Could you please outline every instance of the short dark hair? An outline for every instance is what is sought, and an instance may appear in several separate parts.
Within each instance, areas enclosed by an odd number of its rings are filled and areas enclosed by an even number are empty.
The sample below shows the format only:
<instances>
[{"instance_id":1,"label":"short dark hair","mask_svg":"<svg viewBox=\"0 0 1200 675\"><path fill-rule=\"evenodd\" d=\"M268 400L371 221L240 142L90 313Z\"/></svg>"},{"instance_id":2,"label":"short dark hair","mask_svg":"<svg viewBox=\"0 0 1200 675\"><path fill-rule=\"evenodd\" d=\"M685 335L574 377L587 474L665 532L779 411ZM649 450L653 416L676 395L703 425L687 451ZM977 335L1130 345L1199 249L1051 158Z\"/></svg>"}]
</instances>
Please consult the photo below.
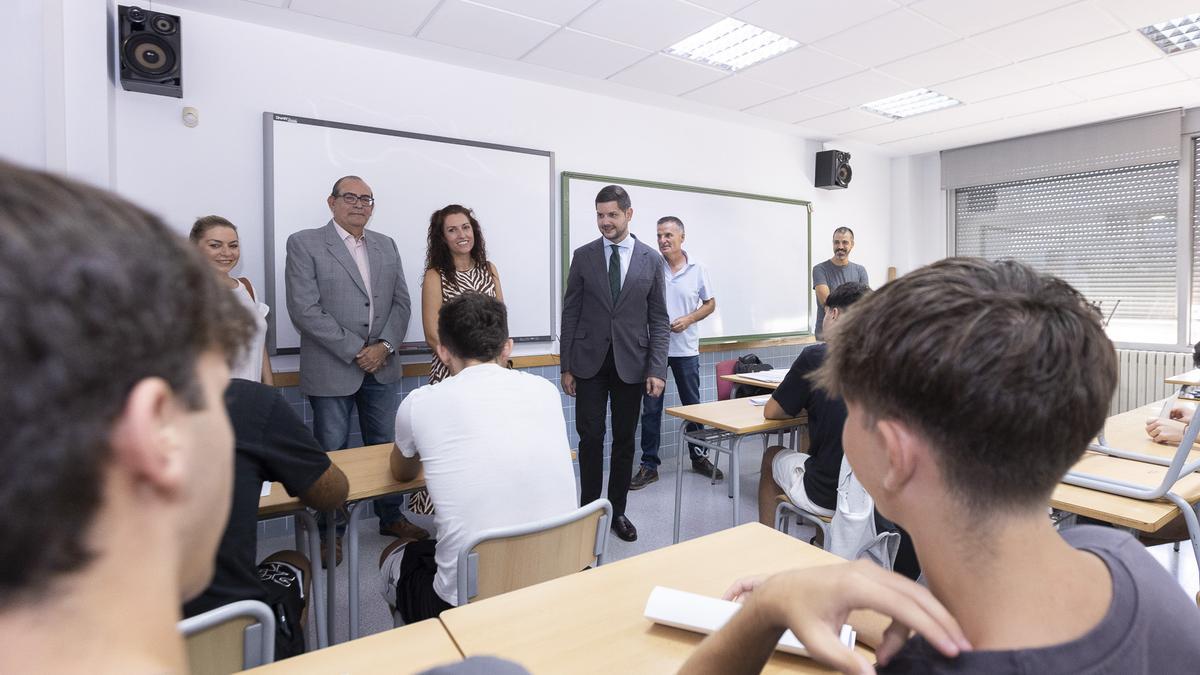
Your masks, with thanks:
<instances>
[{"instance_id":1,"label":"short dark hair","mask_svg":"<svg viewBox=\"0 0 1200 675\"><path fill-rule=\"evenodd\" d=\"M216 215L210 215L198 218L194 223L190 231L189 240L194 243L199 242L207 231L216 227L227 227L237 232L237 227L226 218Z\"/></svg>"},{"instance_id":2,"label":"short dark hair","mask_svg":"<svg viewBox=\"0 0 1200 675\"><path fill-rule=\"evenodd\" d=\"M685 232L685 228L684 224L678 217L672 216L665 216L657 220L657 225L662 225L668 223L672 223L676 224L679 228L681 232Z\"/></svg>"},{"instance_id":3,"label":"short dark hair","mask_svg":"<svg viewBox=\"0 0 1200 675\"><path fill-rule=\"evenodd\" d=\"M508 337L507 311L504 304L492 297L476 292L466 292L446 302L440 309L438 319L438 337L450 352L459 358L480 361L493 361L499 356Z\"/></svg>"},{"instance_id":4,"label":"short dark hair","mask_svg":"<svg viewBox=\"0 0 1200 675\"><path fill-rule=\"evenodd\" d=\"M104 493L105 468L111 456L110 434L132 388L149 377L165 380L187 408L200 409L206 404L196 365L202 351L219 350L232 359L253 337L254 321L229 290L222 288L197 250L151 214L110 193L66 179L0 162L0 326L0 467L0 512L10 514L0 527L0 608L41 597L59 576L81 569L91 561L89 533Z\"/></svg>"},{"instance_id":5,"label":"short dark hair","mask_svg":"<svg viewBox=\"0 0 1200 675\"><path fill-rule=\"evenodd\" d=\"M330 196L337 197L341 194L339 190L341 183L348 180L357 180L366 183L362 178L356 175L346 175L337 179L333 185Z\"/></svg>"},{"instance_id":6,"label":"short dark hair","mask_svg":"<svg viewBox=\"0 0 1200 675\"><path fill-rule=\"evenodd\" d=\"M619 208L623 211L630 209L632 205L631 199L627 192L623 187L616 185L608 185L601 189L598 193L595 200L596 204L611 202L616 202Z\"/></svg>"},{"instance_id":7,"label":"short dark hair","mask_svg":"<svg viewBox=\"0 0 1200 675\"><path fill-rule=\"evenodd\" d=\"M857 282L847 282L836 287L827 297L825 304L826 309L843 309L857 302L870 293L870 288L864 284Z\"/></svg>"},{"instance_id":8,"label":"short dark hair","mask_svg":"<svg viewBox=\"0 0 1200 675\"><path fill-rule=\"evenodd\" d=\"M870 421L893 418L910 426L930 442L948 489L975 515L1045 504L1055 485L1081 455L1102 426L1117 379L1116 354L1097 313L1067 282L1015 261L994 262L962 257L945 259L899 277L868 296L830 335L828 356L814 378L820 387L863 407Z\"/></svg>"},{"instance_id":9,"label":"short dark hair","mask_svg":"<svg viewBox=\"0 0 1200 675\"><path fill-rule=\"evenodd\" d=\"M834 237L838 234L849 234L852 239L855 237L853 230L848 227L842 226L835 229L833 233Z\"/></svg>"}]
</instances>

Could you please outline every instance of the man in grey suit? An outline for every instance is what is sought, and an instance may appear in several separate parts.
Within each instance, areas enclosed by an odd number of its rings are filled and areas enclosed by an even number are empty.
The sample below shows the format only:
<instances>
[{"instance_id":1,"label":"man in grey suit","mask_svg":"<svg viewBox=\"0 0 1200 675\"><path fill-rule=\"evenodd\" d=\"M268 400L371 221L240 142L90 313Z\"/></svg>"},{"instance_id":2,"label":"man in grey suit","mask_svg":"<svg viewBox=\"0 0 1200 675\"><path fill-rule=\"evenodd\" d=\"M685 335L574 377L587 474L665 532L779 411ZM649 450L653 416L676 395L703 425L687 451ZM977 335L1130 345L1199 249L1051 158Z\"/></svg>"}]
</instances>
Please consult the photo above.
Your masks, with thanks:
<instances>
[{"instance_id":1,"label":"man in grey suit","mask_svg":"<svg viewBox=\"0 0 1200 675\"><path fill-rule=\"evenodd\" d=\"M611 397L612 443L608 497L614 508L613 530L623 541L636 541L637 530L624 514L632 471L635 433L642 395L661 396L665 383L670 330L665 301L661 258L656 251L629 234L628 227L633 215L630 197L621 186L611 185L601 189L596 198L597 223L602 237L574 251L564 295L560 342L561 381L564 392L576 398L576 427L580 438L579 452L582 505L601 497L606 404Z\"/></svg>"},{"instance_id":2,"label":"man in grey suit","mask_svg":"<svg viewBox=\"0 0 1200 675\"><path fill-rule=\"evenodd\" d=\"M296 232L288 238L285 281L288 311L300 335L300 386L313 408L315 437L326 451L344 448L349 444L351 410L357 406L363 444L393 443L397 403L394 385L403 374L395 350L403 339L410 319L410 300L396 243L389 236L366 230L375 202L371 188L358 176L346 176L336 180L327 202L333 218L323 227ZM375 500L381 534L401 537L426 538L428 533L407 521L400 512L403 497Z\"/></svg>"}]
</instances>

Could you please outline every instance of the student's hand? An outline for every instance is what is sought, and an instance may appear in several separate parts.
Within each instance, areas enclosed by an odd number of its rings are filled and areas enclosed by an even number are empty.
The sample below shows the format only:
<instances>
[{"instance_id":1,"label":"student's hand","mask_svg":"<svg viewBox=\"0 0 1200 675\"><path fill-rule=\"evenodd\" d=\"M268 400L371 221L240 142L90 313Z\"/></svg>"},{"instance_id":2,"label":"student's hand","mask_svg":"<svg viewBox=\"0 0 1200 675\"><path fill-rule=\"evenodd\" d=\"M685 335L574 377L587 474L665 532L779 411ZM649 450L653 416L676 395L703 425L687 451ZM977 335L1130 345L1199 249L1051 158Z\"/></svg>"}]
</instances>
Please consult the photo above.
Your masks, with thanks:
<instances>
[{"instance_id":1,"label":"student's hand","mask_svg":"<svg viewBox=\"0 0 1200 675\"><path fill-rule=\"evenodd\" d=\"M1173 419L1170 420L1154 417L1155 418L1148 418L1146 425L1146 433L1154 442L1169 445L1178 445L1181 441L1186 424Z\"/></svg>"},{"instance_id":2,"label":"student's hand","mask_svg":"<svg viewBox=\"0 0 1200 675\"><path fill-rule=\"evenodd\" d=\"M665 386L665 380L651 376L646 378L645 385L646 394L654 397L658 397L662 396Z\"/></svg>"},{"instance_id":3,"label":"student's hand","mask_svg":"<svg viewBox=\"0 0 1200 675\"><path fill-rule=\"evenodd\" d=\"M1192 418L1193 412L1192 408L1185 406L1174 406L1169 413L1169 419L1173 420L1177 420L1181 422L1185 425L1190 423Z\"/></svg>"},{"instance_id":4,"label":"student's hand","mask_svg":"<svg viewBox=\"0 0 1200 675\"><path fill-rule=\"evenodd\" d=\"M382 342L378 342L364 347L355 357L356 364L363 370L368 373L376 373L384 364L389 354L386 346Z\"/></svg>"},{"instance_id":5,"label":"student's hand","mask_svg":"<svg viewBox=\"0 0 1200 675\"><path fill-rule=\"evenodd\" d=\"M874 610L892 618L892 622L875 651L878 663L885 666L907 641L911 629L921 635L936 649L947 657L953 657L972 648L958 623L927 589L897 574L886 571L871 562L862 560L825 567L795 570L774 575L759 584L743 611L762 611L770 626L788 627L805 646L815 660L846 673L872 672L870 665L860 656L840 642L839 633L849 613L858 609Z\"/></svg>"},{"instance_id":6,"label":"student's hand","mask_svg":"<svg viewBox=\"0 0 1200 675\"><path fill-rule=\"evenodd\" d=\"M563 392L572 397L576 397L576 381L573 375L569 372L561 372L561 385Z\"/></svg>"},{"instance_id":7,"label":"student's hand","mask_svg":"<svg viewBox=\"0 0 1200 675\"><path fill-rule=\"evenodd\" d=\"M744 602L749 599L751 593L767 579L770 575L755 575L742 578L736 581L725 592L722 597L723 600L731 601Z\"/></svg>"},{"instance_id":8,"label":"student's hand","mask_svg":"<svg viewBox=\"0 0 1200 675\"><path fill-rule=\"evenodd\" d=\"M671 322L670 326L670 330L675 333L680 333L687 329L694 322L685 316L686 317L681 317Z\"/></svg>"}]
</instances>

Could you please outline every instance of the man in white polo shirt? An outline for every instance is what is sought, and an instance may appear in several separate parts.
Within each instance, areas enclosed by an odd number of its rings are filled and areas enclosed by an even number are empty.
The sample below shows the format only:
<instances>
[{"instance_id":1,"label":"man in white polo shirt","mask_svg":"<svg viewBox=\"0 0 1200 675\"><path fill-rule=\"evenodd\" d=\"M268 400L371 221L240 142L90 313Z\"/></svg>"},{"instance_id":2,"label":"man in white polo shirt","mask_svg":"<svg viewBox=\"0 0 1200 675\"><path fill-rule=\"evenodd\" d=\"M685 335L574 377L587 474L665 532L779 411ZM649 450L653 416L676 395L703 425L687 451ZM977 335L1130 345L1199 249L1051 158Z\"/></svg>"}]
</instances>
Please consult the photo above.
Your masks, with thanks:
<instances>
[{"instance_id":1,"label":"man in white polo shirt","mask_svg":"<svg viewBox=\"0 0 1200 675\"><path fill-rule=\"evenodd\" d=\"M716 300L706 272L702 265L690 260L682 245L686 237L684 224L678 217L666 216L657 221L657 242L663 257L664 287L671 332L668 353L668 362L683 405L699 403L699 323L716 309ZM659 453L663 398L645 395L642 402L641 431L642 464L630 483L630 490L638 490L658 480ZM723 478L722 472L713 465L702 449L690 445L689 452L694 470L706 476ZM686 427L690 431L700 427L690 422Z\"/></svg>"},{"instance_id":2,"label":"man in white polo shirt","mask_svg":"<svg viewBox=\"0 0 1200 675\"><path fill-rule=\"evenodd\" d=\"M555 386L543 378L502 367L511 350L505 306L495 299L478 293L466 293L442 305L438 320L438 355L454 376L411 392L402 402L396 416L396 444L391 455L391 471L399 481L414 480L422 467L435 510L436 540L399 539L383 551L381 566L384 596L406 624L424 620L458 604L456 563L460 549L477 533L486 530L534 522L574 511L577 507L575 479L560 397Z\"/></svg>"}]
</instances>

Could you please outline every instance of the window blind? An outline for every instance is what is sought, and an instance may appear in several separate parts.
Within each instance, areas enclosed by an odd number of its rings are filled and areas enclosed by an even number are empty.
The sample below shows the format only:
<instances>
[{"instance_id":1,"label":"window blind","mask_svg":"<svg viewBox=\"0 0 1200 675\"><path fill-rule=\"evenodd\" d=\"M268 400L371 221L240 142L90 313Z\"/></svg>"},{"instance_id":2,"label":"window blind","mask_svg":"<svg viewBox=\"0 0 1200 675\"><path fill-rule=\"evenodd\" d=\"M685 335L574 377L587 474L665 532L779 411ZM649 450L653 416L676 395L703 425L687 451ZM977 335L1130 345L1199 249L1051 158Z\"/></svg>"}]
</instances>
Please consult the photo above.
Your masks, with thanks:
<instances>
[{"instance_id":1,"label":"window blind","mask_svg":"<svg viewBox=\"0 0 1200 675\"><path fill-rule=\"evenodd\" d=\"M1177 339L1176 239L1178 164L1177 160L956 189L954 196L956 254L996 259L1015 259L1068 281L1091 301L1099 303L1106 318L1112 313L1108 336L1116 342L1174 344Z\"/></svg>"}]
</instances>

